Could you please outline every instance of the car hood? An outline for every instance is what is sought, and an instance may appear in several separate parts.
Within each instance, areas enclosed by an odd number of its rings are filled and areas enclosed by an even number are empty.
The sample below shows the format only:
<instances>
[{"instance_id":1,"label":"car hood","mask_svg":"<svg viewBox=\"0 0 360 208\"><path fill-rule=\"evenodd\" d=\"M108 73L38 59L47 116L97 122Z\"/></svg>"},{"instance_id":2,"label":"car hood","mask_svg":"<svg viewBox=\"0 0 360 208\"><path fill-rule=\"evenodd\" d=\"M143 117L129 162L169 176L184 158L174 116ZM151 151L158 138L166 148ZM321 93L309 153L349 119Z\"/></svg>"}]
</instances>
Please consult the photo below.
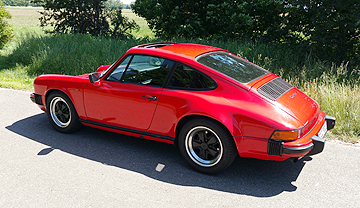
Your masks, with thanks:
<instances>
[{"instance_id":1,"label":"car hood","mask_svg":"<svg viewBox=\"0 0 360 208\"><path fill-rule=\"evenodd\" d=\"M312 121L319 111L319 104L308 96L295 87L278 77L269 77L268 79L264 79L253 85L251 91L261 97L265 99L280 109L284 111L305 125Z\"/></svg>"}]
</instances>

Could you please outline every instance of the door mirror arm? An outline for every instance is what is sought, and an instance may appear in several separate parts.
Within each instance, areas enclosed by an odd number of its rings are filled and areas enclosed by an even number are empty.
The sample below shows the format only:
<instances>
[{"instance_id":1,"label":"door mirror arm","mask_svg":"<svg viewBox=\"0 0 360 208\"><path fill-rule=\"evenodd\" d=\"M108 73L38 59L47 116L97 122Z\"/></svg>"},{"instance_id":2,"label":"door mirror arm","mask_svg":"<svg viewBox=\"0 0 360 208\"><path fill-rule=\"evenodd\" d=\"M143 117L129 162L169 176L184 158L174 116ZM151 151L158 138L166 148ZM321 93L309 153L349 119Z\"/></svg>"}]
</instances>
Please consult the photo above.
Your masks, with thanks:
<instances>
[{"instance_id":1,"label":"door mirror arm","mask_svg":"<svg viewBox=\"0 0 360 208\"><path fill-rule=\"evenodd\" d=\"M94 83L100 80L100 77L98 73L96 72L89 74L89 79L90 83Z\"/></svg>"}]
</instances>

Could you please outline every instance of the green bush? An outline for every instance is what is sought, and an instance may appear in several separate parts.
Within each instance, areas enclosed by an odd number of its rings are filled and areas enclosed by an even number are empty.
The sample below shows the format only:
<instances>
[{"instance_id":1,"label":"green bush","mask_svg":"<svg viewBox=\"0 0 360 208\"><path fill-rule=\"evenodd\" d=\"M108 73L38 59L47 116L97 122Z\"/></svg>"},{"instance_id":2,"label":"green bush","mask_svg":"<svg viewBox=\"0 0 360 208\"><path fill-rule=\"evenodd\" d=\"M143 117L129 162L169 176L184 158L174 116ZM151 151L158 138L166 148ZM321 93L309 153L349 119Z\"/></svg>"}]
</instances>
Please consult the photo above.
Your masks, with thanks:
<instances>
[{"instance_id":1,"label":"green bush","mask_svg":"<svg viewBox=\"0 0 360 208\"><path fill-rule=\"evenodd\" d=\"M7 23L6 19L10 19L11 17L11 16L5 9L4 5L0 0L0 49L3 48L6 43L10 41L13 36L13 31L11 26Z\"/></svg>"}]
</instances>

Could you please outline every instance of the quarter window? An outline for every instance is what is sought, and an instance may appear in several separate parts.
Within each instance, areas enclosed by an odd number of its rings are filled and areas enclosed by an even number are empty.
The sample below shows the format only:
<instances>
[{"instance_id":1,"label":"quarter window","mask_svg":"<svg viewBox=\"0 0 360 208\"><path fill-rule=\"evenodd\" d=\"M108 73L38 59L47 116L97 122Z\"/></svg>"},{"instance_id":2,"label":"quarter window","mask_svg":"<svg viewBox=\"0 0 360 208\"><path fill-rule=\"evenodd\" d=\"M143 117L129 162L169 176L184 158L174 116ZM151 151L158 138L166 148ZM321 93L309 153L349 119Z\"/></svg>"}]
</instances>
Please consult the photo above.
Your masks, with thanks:
<instances>
[{"instance_id":1,"label":"quarter window","mask_svg":"<svg viewBox=\"0 0 360 208\"><path fill-rule=\"evenodd\" d=\"M176 68L174 72L167 85L167 87L177 88L188 89L212 89L216 88L216 83L211 79L205 75L201 73L196 70L186 66L182 64L177 64Z\"/></svg>"}]
</instances>

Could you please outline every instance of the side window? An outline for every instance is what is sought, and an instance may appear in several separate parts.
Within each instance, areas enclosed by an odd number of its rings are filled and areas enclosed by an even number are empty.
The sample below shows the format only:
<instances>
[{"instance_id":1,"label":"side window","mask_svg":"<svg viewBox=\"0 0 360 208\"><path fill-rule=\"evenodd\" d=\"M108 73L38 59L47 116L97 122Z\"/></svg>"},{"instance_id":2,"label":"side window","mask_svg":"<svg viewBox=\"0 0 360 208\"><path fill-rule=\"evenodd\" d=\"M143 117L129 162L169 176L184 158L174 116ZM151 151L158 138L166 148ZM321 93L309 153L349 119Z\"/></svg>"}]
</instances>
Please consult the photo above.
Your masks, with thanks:
<instances>
[{"instance_id":1,"label":"side window","mask_svg":"<svg viewBox=\"0 0 360 208\"><path fill-rule=\"evenodd\" d=\"M196 70L181 64L177 64L176 68L174 72L167 85L167 87L183 88L188 89L212 89L216 88L216 83L211 79L205 75L197 71Z\"/></svg>"},{"instance_id":2,"label":"side window","mask_svg":"<svg viewBox=\"0 0 360 208\"><path fill-rule=\"evenodd\" d=\"M123 82L155 86L162 86L170 70L174 63L174 62L169 60L151 56L141 55L134 55L132 60L122 77L121 80Z\"/></svg>"},{"instance_id":3,"label":"side window","mask_svg":"<svg viewBox=\"0 0 360 208\"><path fill-rule=\"evenodd\" d=\"M117 81L119 82L122 76L122 75L126 68L132 56L129 56L125 58L116 68L117 69L114 69L108 77L107 80L112 81Z\"/></svg>"}]
</instances>

